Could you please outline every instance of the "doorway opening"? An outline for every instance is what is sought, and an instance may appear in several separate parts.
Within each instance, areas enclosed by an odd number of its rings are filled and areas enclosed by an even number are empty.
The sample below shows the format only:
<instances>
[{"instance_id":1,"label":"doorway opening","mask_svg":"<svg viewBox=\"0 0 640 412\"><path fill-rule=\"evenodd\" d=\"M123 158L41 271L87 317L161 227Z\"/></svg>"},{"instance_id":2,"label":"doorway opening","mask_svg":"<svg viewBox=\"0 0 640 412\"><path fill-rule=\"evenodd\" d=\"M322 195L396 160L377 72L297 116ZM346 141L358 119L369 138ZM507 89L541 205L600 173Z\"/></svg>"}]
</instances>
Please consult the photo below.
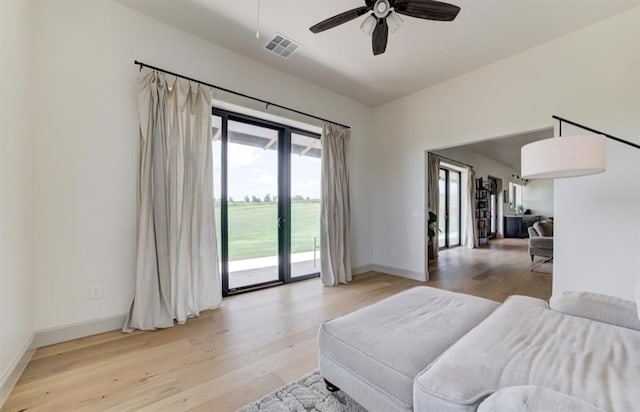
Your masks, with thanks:
<instances>
[{"instance_id":1,"label":"doorway opening","mask_svg":"<svg viewBox=\"0 0 640 412\"><path fill-rule=\"evenodd\" d=\"M428 150L426 158L426 209L437 216L436 228L430 226L430 233L436 233L437 237L428 239L427 246L437 244L437 248L427 248L429 280L453 282L457 277L468 277L475 281L494 283L496 293L510 287L511 280L514 288L526 284L532 291L531 295L543 297L550 292L553 267L553 180L528 181L520 177L520 148L526 144L553 136L553 128L530 132L450 147ZM549 239L530 241L529 236L544 237ZM437 170L437 180L430 176L431 170ZM532 231L538 223L543 224L538 232ZM491 293L492 289L488 287L486 292Z\"/></svg>"}]
</instances>

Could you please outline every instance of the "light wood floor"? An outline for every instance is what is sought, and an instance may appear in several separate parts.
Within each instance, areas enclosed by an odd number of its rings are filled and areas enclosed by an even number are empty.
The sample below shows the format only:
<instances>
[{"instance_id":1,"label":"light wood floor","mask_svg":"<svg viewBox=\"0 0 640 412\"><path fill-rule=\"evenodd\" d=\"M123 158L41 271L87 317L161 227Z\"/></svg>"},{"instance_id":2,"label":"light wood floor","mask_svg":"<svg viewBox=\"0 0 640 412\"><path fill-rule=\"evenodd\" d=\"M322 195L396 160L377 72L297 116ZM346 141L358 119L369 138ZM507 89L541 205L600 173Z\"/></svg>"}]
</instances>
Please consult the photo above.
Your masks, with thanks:
<instances>
[{"instance_id":1,"label":"light wood floor","mask_svg":"<svg viewBox=\"0 0 640 412\"><path fill-rule=\"evenodd\" d=\"M316 335L318 326L322 321L351 311L413 286L423 283L373 272L355 277L351 285L324 289L318 279L232 297L224 300L222 309L204 313L200 318L191 320L186 325L160 331L125 334L115 331L42 348L37 351L3 408L2 411L156 410L230 411L248 403L316 368ZM490 248L475 250L458 248L443 252L437 261L430 264L431 280L428 285L467 293L502 301L511 294L522 294L548 299L551 293L551 275L528 272L530 262L526 250L526 241L514 240L493 241Z\"/></svg>"}]
</instances>

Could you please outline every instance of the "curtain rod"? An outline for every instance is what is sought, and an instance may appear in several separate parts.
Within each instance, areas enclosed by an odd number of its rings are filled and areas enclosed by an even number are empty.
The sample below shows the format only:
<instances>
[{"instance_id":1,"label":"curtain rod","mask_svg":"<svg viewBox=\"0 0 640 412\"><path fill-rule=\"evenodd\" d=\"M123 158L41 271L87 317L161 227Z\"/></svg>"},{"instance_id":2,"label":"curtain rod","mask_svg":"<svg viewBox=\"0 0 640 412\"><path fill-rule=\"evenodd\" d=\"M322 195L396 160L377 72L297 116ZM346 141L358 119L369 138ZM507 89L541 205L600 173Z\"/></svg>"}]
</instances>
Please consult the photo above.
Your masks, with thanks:
<instances>
[{"instance_id":1,"label":"curtain rod","mask_svg":"<svg viewBox=\"0 0 640 412\"><path fill-rule=\"evenodd\" d=\"M446 157L436 153L431 152L427 152L430 154L445 160L447 160L451 162L456 163L460 165L463 165L472 169L474 169L474 167L473 166L457 160Z\"/></svg>"},{"instance_id":2,"label":"curtain rod","mask_svg":"<svg viewBox=\"0 0 640 412\"><path fill-rule=\"evenodd\" d=\"M553 115L552 118L558 120L560 127L559 131L560 137L562 134L562 123L564 122L583 129L594 133L602 135L608 138L624 144L628 145L637 149L640 149L640 145L626 140L600 131L578 123L569 120L555 115Z\"/></svg>"},{"instance_id":3,"label":"curtain rod","mask_svg":"<svg viewBox=\"0 0 640 412\"><path fill-rule=\"evenodd\" d=\"M307 113L258 98L239 92L222 87L192 78L179 74L135 60L133 65L139 65L141 70L144 67L190 81L211 87L212 88L252 100L260 102L266 105L266 110L271 106L286 110L292 112L308 117L330 123L350 129L350 126L341 124L324 118Z\"/></svg>"}]
</instances>

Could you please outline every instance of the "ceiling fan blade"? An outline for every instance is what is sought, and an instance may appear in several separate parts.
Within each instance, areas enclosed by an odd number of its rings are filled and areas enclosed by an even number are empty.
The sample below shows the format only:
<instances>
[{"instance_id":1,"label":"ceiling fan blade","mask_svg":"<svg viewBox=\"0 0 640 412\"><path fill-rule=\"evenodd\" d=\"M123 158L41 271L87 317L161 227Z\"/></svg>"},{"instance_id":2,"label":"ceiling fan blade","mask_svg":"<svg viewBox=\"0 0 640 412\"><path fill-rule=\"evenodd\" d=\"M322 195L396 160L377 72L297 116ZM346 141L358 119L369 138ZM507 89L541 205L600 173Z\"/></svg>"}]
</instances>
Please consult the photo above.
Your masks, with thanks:
<instances>
[{"instance_id":1,"label":"ceiling fan blade","mask_svg":"<svg viewBox=\"0 0 640 412\"><path fill-rule=\"evenodd\" d=\"M387 24L386 19L379 19L372 35L372 42L373 54L376 55L383 54L386 50L389 29Z\"/></svg>"},{"instance_id":2,"label":"ceiling fan blade","mask_svg":"<svg viewBox=\"0 0 640 412\"><path fill-rule=\"evenodd\" d=\"M407 16L430 20L443 21L450 21L454 20L460 11L460 7L452 4L431 0L395 0L393 7L396 12Z\"/></svg>"},{"instance_id":3,"label":"ceiling fan blade","mask_svg":"<svg viewBox=\"0 0 640 412\"><path fill-rule=\"evenodd\" d=\"M370 7L366 6L362 6L339 14L318 23L310 28L309 30L314 33L318 33L330 29L347 22L363 15L369 11Z\"/></svg>"}]
</instances>

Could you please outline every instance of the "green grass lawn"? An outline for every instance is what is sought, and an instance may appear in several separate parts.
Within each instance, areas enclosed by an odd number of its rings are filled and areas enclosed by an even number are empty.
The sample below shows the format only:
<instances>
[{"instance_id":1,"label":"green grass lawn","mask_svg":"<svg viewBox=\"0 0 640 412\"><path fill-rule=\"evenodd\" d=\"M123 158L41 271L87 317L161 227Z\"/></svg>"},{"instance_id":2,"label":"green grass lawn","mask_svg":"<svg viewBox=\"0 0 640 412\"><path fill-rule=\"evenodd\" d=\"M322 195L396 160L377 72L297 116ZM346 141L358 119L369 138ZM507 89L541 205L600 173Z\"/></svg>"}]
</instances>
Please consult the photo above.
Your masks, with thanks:
<instances>
[{"instance_id":1,"label":"green grass lawn","mask_svg":"<svg viewBox=\"0 0 640 412\"><path fill-rule=\"evenodd\" d=\"M277 217L277 203L256 203L234 202L229 204L229 261L272 256L276 256L278 252ZM292 213L291 248L293 253L313 251L315 237L319 245L320 221L320 202L316 200L292 201ZM220 224L220 207L216 206L216 222L218 226L218 235Z\"/></svg>"}]
</instances>

